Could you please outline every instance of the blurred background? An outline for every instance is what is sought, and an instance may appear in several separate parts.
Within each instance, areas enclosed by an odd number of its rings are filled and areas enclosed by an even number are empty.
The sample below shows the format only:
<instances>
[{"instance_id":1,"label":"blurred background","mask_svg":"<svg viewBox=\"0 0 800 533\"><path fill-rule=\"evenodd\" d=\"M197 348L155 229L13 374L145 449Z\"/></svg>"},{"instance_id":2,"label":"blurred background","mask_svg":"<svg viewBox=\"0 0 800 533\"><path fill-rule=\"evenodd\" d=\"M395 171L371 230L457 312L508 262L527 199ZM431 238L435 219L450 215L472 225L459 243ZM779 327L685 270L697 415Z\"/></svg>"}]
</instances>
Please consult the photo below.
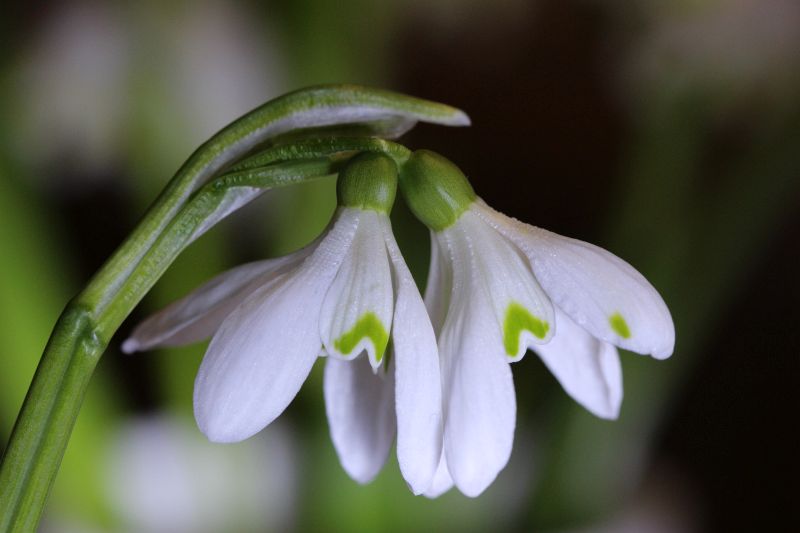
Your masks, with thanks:
<instances>
[{"instance_id":1,"label":"blurred background","mask_svg":"<svg viewBox=\"0 0 800 533\"><path fill-rule=\"evenodd\" d=\"M473 501L453 491L434 501L410 495L392 456L375 482L360 487L342 471L327 433L319 365L285 415L258 436L238 445L211 445L196 429L191 413L191 385L206 345L123 357L118 346L136 322L227 267L297 249L321 232L335 205L332 181L270 193L207 234L180 257L121 330L98 367L50 499L42 532L461 531L670 532L715 531L797 531L797 412L800 268L800 6L796 0L494 0L418 0L140 1L63 0L3 3L0 12L0 270L0 447L5 443L51 328L64 305L130 231L163 185L193 149L232 119L280 93L318 82L350 82L380 86L462 107L474 121L466 130L420 126L402 140L409 147L438 150L460 166L489 205L525 221L600 245L629 261L658 288L673 313L677 332L676 353L665 362L623 353L625 399L618 422L595 419L572 402L533 354L513 366L520 412L512 462L485 494ZM427 274L427 234L398 202L393 221L401 246L422 285Z\"/></svg>"}]
</instances>

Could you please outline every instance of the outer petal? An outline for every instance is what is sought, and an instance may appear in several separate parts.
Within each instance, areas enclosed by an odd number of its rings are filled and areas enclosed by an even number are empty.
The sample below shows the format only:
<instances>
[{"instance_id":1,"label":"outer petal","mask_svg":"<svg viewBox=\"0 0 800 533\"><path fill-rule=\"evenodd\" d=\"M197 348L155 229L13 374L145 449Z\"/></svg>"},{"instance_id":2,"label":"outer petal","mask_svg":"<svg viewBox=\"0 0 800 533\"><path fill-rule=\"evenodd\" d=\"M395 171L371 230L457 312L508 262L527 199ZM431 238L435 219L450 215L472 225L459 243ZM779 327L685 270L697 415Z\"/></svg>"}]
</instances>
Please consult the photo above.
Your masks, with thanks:
<instances>
[{"instance_id":1,"label":"outer petal","mask_svg":"<svg viewBox=\"0 0 800 533\"><path fill-rule=\"evenodd\" d=\"M526 259L515 246L486 223L480 216L468 211L463 214L450 232L461 232L465 240L464 244L474 249L474 273L485 289L498 326L502 333L502 343L506 356L515 361L521 359L528 347L548 342L555 332L555 324L553 307L549 299L536 280Z\"/></svg>"},{"instance_id":2,"label":"outer petal","mask_svg":"<svg viewBox=\"0 0 800 533\"><path fill-rule=\"evenodd\" d=\"M477 273L475 251L463 232L454 227L437 234L453 270L452 304L439 337L439 345L442 367L445 414L445 432L444 445L448 469L460 491L473 498L483 492L507 463L512 447L516 413L516 407L512 375L504 352L500 331L496 325L489 296Z\"/></svg>"},{"instance_id":3,"label":"outer petal","mask_svg":"<svg viewBox=\"0 0 800 533\"><path fill-rule=\"evenodd\" d=\"M195 414L199 427L213 442L233 442L242 440L258 432L280 414L297 393L320 351L319 312L325 293L349 248L358 224L357 217L347 210L340 210L331 229L311 256L299 267L277 283L258 289L228 316L214 336L199 370L195 383L194 402Z\"/></svg>"},{"instance_id":4,"label":"outer petal","mask_svg":"<svg viewBox=\"0 0 800 533\"><path fill-rule=\"evenodd\" d=\"M625 261L598 247L582 241L561 236L551 232L522 223L493 210L480 200L474 203L472 209L520 248L530 261L536 277L556 306L596 337L626 349L641 353L649 353L658 358L670 357L674 347L674 327L669 311L658 293L646 279Z\"/></svg>"},{"instance_id":5,"label":"outer petal","mask_svg":"<svg viewBox=\"0 0 800 533\"><path fill-rule=\"evenodd\" d=\"M329 357L326 363L324 379L324 391L327 415L332 439L341 463L346 472L359 483L368 483L376 476L386 461L395 435L395 420L392 410L394 395L394 381L390 372L373 373L366 357L359 357L351 362Z\"/></svg>"},{"instance_id":6,"label":"outer petal","mask_svg":"<svg viewBox=\"0 0 800 533\"><path fill-rule=\"evenodd\" d=\"M360 222L351 247L325 298L320 319L320 334L327 352L332 356L352 359L366 349L374 369L381 365L391 329L393 300L391 274L379 218L386 218L374 211L353 210Z\"/></svg>"},{"instance_id":7,"label":"outer petal","mask_svg":"<svg viewBox=\"0 0 800 533\"><path fill-rule=\"evenodd\" d=\"M452 488L454 483L448 469L445 454L443 450L437 469L430 487L424 492L424 496L431 498L437 498Z\"/></svg>"},{"instance_id":8,"label":"outer petal","mask_svg":"<svg viewBox=\"0 0 800 533\"><path fill-rule=\"evenodd\" d=\"M382 217L381 222L387 251L392 262L396 299L393 322L392 337L396 385L396 407L398 430L397 452L399 465L404 478L415 494L420 494L430 486L442 452L442 434L441 383L438 353L435 334L418 289L394 239L388 218Z\"/></svg>"},{"instance_id":9,"label":"outer petal","mask_svg":"<svg viewBox=\"0 0 800 533\"><path fill-rule=\"evenodd\" d=\"M313 251L318 243L315 243L284 257L245 264L222 273L181 299L176 301L139 324L122 346L123 352L130 353L162 346L172 346L189 344L211 336L230 313L248 296L258 287L271 283L284 273L294 268Z\"/></svg>"},{"instance_id":10,"label":"outer petal","mask_svg":"<svg viewBox=\"0 0 800 533\"><path fill-rule=\"evenodd\" d=\"M563 312L556 310L556 320L558 332L548 344L537 346L535 350L566 391L579 403L598 417L609 419L617 419L623 394L622 387L622 375L618 352L614 346L598 339L576 324Z\"/></svg>"}]
</instances>

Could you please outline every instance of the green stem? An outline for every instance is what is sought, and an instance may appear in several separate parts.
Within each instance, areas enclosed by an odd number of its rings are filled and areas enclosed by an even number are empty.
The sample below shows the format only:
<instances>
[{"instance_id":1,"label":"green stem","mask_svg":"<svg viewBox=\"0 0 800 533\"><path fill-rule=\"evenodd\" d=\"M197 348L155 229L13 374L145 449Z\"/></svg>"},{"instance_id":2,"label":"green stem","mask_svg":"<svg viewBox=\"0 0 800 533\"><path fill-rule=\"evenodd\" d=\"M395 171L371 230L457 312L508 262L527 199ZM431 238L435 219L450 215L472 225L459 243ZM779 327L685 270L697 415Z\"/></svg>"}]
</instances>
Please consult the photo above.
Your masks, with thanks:
<instances>
[{"instance_id":1,"label":"green stem","mask_svg":"<svg viewBox=\"0 0 800 533\"><path fill-rule=\"evenodd\" d=\"M158 239L116 292L113 303L98 324L101 332L110 336L181 251L204 232L234 210L268 189L286 186L335 173L339 166L355 154L366 151L385 153L401 164L407 160L411 152L403 145L376 138L332 138L328 139L311 139L288 145L273 147L232 166L230 171L208 183L193 196L191 201L170 223L169 229Z\"/></svg>"},{"instance_id":2,"label":"green stem","mask_svg":"<svg viewBox=\"0 0 800 533\"><path fill-rule=\"evenodd\" d=\"M0 468L0 532L30 532L36 529L46 496L62 457L90 377L106 344L95 334L90 312L71 302L60 317L45 350L13 431Z\"/></svg>"},{"instance_id":3,"label":"green stem","mask_svg":"<svg viewBox=\"0 0 800 533\"><path fill-rule=\"evenodd\" d=\"M137 228L94 277L85 291L85 298L97 304L102 311L119 288L121 280L126 279L155 240L196 189L222 169L261 145L298 131L312 134L318 128L347 126L368 128L370 133L376 135L398 133L397 122L405 122L404 130L419 121L455 126L469 125L469 119L461 110L445 105L387 91L350 85L330 85L302 89L285 95L269 102L241 117L219 132L196 150L178 171L155 202Z\"/></svg>"},{"instance_id":4,"label":"green stem","mask_svg":"<svg viewBox=\"0 0 800 533\"><path fill-rule=\"evenodd\" d=\"M274 146L248 157L230 168L231 172L266 166L281 161L334 156L338 154L354 154L358 152L377 152L386 154L393 159L399 166L403 166L410 156L412 152L403 145L378 138L348 137L324 137L302 140L289 144Z\"/></svg>"},{"instance_id":5,"label":"green stem","mask_svg":"<svg viewBox=\"0 0 800 533\"><path fill-rule=\"evenodd\" d=\"M314 87L293 92L267 103L230 124L195 151L174 176L137 227L61 315L43 355L19 415L0 466L0 531L34 531L62 458L93 370L116 329L182 250L208 228L267 188L291 184L334 173L340 160L360 150L386 151L401 159L407 156L408 150L393 144L370 138L316 141L308 137L334 134L390 136L404 132L419 121L455 126L470 124L466 115L455 108L386 91L346 85ZM207 184L214 177L252 151L271 144L258 158Z\"/></svg>"},{"instance_id":6,"label":"green stem","mask_svg":"<svg viewBox=\"0 0 800 533\"><path fill-rule=\"evenodd\" d=\"M269 189L282 187L335 174L341 163L337 158L321 158L309 161L291 161L266 167L259 167L226 174L208 183L193 196L191 201L172 221L167 229L156 241L146 255L121 285L112 303L97 321L98 331L109 338L179 254L202 233L221 220L232 211Z\"/></svg>"},{"instance_id":7,"label":"green stem","mask_svg":"<svg viewBox=\"0 0 800 533\"><path fill-rule=\"evenodd\" d=\"M95 366L119 325L177 256L198 234L212 217L216 222L226 215L226 202L241 189L263 190L292 184L334 173L338 165L335 158L301 162L290 162L228 174L216 179L203 187L173 219L147 250L135 252L143 259L121 279L117 278L105 289L114 288L114 295L92 302L92 284L70 303L58 321L38 367L13 431L0 468L0 531L26 532L35 530L51 485L55 477Z\"/></svg>"}]
</instances>

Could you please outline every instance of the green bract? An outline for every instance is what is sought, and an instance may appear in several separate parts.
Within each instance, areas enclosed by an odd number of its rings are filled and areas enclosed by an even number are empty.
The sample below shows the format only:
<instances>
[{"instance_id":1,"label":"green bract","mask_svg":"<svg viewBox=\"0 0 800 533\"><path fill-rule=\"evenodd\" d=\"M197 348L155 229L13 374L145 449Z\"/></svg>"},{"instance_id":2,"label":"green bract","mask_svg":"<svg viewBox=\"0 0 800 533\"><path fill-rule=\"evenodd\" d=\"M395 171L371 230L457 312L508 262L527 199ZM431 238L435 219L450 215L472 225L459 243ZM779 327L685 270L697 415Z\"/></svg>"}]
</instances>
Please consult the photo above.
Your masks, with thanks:
<instances>
[{"instance_id":1,"label":"green bract","mask_svg":"<svg viewBox=\"0 0 800 533\"><path fill-rule=\"evenodd\" d=\"M440 231L452 226L476 199L476 195L464 174L451 162L442 156L427 150L418 150L412 154L401 170L400 189L410 208L420 221L434 231Z\"/></svg>"},{"instance_id":2,"label":"green bract","mask_svg":"<svg viewBox=\"0 0 800 533\"><path fill-rule=\"evenodd\" d=\"M337 190L338 202L340 206L377 211L389 215L395 200L398 178L397 166L391 158L385 155L377 153L363 153L353 158L340 173L337 183Z\"/></svg>"}]
</instances>

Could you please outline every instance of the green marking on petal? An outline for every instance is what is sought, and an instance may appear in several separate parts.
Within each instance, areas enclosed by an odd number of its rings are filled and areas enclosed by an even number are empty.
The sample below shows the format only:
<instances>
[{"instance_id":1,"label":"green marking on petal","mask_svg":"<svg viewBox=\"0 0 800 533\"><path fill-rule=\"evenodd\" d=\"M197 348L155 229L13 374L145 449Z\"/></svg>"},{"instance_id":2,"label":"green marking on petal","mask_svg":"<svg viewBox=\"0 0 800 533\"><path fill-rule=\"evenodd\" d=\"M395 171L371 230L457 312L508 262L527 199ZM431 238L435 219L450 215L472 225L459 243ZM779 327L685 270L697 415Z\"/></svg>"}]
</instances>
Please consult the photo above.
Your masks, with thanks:
<instances>
[{"instance_id":1,"label":"green marking on petal","mask_svg":"<svg viewBox=\"0 0 800 533\"><path fill-rule=\"evenodd\" d=\"M503 340L506 353L510 356L516 356L520 336L523 330L529 331L535 336L540 339L544 338L548 332L550 327L548 323L533 316L527 309L517 302L511 302L508 307L506 313L503 328Z\"/></svg>"},{"instance_id":2,"label":"green marking on petal","mask_svg":"<svg viewBox=\"0 0 800 533\"><path fill-rule=\"evenodd\" d=\"M609 321L611 327L614 332L618 334L621 338L627 339L631 337L631 333L628 325L625 320L619 312L617 312L610 316Z\"/></svg>"},{"instance_id":3,"label":"green marking on petal","mask_svg":"<svg viewBox=\"0 0 800 533\"><path fill-rule=\"evenodd\" d=\"M380 320L374 312L367 312L358 320L352 329L344 334L334 341L334 346L338 351L344 355L349 355L363 338L369 338L374 346L376 354L376 360L380 363L388 344L389 335Z\"/></svg>"}]
</instances>

